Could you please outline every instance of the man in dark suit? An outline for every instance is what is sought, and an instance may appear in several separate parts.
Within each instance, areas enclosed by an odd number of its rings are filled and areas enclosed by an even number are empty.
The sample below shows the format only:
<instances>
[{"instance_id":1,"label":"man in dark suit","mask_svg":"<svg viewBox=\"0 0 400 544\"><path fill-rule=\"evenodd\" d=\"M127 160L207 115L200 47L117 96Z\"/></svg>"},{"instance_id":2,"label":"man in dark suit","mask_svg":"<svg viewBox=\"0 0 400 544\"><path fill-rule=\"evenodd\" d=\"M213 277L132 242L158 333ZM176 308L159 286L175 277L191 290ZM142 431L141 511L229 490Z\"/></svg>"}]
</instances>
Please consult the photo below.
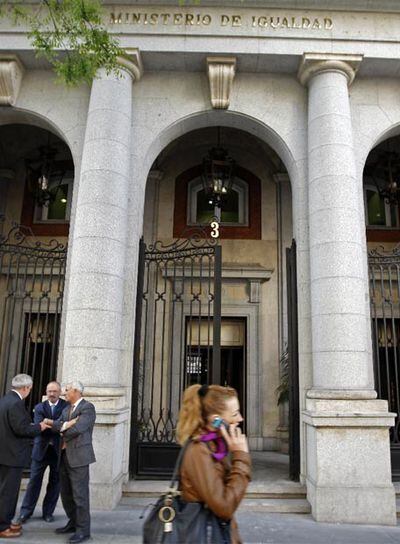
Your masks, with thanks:
<instances>
[{"instance_id":1,"label":"man in dark suit","mask_svg":"<svg viewBox=\"0 0 400 544\"><path fill-rule=\"evenodd\" d=\"M48 429L40 435L35 437L32 458L30 479L21 508L19 520L22 523L32 516L37 503L42 485L44 473L47 467L49 467L49 476L47 488L42 507L42 514L43 518L46 522L50 522L54 521L53 513L57 503L60 491L59 464L59 457L61 450L61 438L59 433L51 429ZM61 387L58 382L54 381L48 384L46 390L47 400L36 405L34 409L34 423L39 423L46 418L57 419L61 416L63 409L67 406L67 402L60 398L61 392Z\"/></svg>"},{"instance_id":2,"label":"man in dark suit","mask_svg":"<svg viewBox=\"0 0 400 544\"><path fill-rule=\"evenodd\" d=\"M82 398L84 387L79 381L68 384L65 390L65 396L70 405L64 409L60 418L55 421L44 419L45 423L51 424L53 429L60 430L62 437L61 462L60 468L61 494L62 503L68 518L68 523L63 527L56 530L57 534L74 533L69 540L70 543L82 543L90 538L89 476L89 465L96 461L92 443L92 435L97 413L93 404Z\"/></svg>"},{"instance_id":3,"label":"man in dark suit","mask_svg":"<svg viewBox=\"0 0 400 544\"><path fill-rule=\"evenodd\" d=\"M0 399L0 538L12 538L21 536L22 532L21 525L12 523L16 508L23 469L30 462L30 439L38 435L43 431L49 428L44 422L33 424L25 406L24 399L29 395L32 388L32 378L25 374L18 374L12 380L12 390Z\"/></svg>"}]
</instances>

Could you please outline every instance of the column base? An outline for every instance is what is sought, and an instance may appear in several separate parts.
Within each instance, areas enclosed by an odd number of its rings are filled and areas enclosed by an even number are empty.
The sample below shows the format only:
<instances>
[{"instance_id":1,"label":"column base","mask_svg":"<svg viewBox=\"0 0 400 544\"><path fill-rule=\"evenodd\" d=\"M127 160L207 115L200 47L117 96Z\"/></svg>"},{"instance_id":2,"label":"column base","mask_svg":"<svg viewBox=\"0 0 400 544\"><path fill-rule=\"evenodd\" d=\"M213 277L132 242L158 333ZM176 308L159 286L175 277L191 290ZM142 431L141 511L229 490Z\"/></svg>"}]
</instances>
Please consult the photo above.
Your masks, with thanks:
<instances>
[{"instance_id":1,"label":"column base","mask_svg":"<svg viewBox=\"0 0 400 544\"><path fill-rule=\"evenodd\" d=\"M391 479L390 448L388 428L394 424L394 414L387 412L387 402L383 400L347 400L308 398L303 416L306 429L307 467L307 497L311 505L313 518L320 522L395 525L397 520L395 492Z\"/></svg>"},{"instance_id":2,"label":"column base","mask_svg":"<svg viewBox=\"0 0 400 544\"><path fill-rule=\"evenodd\" d=\"M119 503L121 499L123 486L127 479L127 474L120 474L114 481L108 482L90 482L90 500L91 508L103 510L113 510Z\"/></svg>"},{"instance_id":3,"label":"column base","mask_svg":"<svg viewBox=\"0 0 400 544\"><path fill-rule=\"evenodd\" d=\"M393 486L379 488L377 487L331 487L317 486L307 478L306 484L307 488L307 498L310 503L314 519L319 522L336 523L369 524L367 525L396 525L397 521L395 503L395 492Z\"/></svg>"},{"instance_id":4,"label":"column base","mask_svg":"<svg viewBox=\"0 0 400 544\"><path fill-rule=\"evenodd\" d=\"M129 421L130 410L126 405L126 393L123 388L102 386L104 387L92 388L88 387L85 393L85 398L95 403L97 415L93 436L93 445L96 458L96 462L90 466L90 499L92 508L110 510L116 507L122 497L122 487L128 478Z\"/></svg>"}]
</instances>

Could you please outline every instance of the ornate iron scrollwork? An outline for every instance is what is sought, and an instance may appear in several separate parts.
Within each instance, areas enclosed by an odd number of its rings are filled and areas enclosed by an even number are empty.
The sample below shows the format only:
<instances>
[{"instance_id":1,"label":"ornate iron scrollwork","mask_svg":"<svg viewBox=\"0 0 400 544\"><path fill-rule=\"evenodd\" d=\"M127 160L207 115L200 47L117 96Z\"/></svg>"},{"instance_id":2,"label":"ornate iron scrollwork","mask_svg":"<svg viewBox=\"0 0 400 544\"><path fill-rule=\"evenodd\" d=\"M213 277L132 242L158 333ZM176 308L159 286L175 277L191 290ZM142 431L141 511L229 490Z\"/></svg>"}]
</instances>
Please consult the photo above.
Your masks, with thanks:
<instances>
[{"instance_id":1,"label":"ornate iron scrollwork","mask_svg":"<svg viewBox=\"0 0 400 544\"><path fill-rule=\"evenodd\" d=\"M7 234L0 236L0 247L4 246L16 248L20 248L25 253L31 250L36 253L43 252L43 256L45 256L47 252L51 252L63 254L66 254L67 250L67 246L54 239L45 242L36 239L31 229L15 222L12 222L11 227Z\"/></svg>"}]
</instances>

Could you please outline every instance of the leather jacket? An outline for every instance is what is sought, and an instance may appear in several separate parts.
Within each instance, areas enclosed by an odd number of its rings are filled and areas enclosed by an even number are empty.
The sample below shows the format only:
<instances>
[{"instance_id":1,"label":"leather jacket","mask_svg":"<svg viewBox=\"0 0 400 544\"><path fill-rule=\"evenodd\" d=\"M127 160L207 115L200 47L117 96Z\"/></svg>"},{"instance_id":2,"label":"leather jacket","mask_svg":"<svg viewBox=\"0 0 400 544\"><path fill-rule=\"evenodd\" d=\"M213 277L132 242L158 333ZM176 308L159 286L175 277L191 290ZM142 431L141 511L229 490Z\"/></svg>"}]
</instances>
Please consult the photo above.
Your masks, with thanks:
<instances>
[{"instance_id":1,"label":"leather jacket","mask_svg":"<svg viewBox=\"0 0 400 544\"><path fill-rule=\"evenodd\" d=\"M193 441L188 447L185 453L180 472L180 488L183 499L188 502L202 502L219 517L225 520L231 520L231 538L232 544L240 544L241 541L233 515L244 496L251 477L251 461L249 453L234 450L231 454L231 464L227 457L222 461L218 461L213 458L212 453L205 443Z\"/></svg>"}]
</instances>

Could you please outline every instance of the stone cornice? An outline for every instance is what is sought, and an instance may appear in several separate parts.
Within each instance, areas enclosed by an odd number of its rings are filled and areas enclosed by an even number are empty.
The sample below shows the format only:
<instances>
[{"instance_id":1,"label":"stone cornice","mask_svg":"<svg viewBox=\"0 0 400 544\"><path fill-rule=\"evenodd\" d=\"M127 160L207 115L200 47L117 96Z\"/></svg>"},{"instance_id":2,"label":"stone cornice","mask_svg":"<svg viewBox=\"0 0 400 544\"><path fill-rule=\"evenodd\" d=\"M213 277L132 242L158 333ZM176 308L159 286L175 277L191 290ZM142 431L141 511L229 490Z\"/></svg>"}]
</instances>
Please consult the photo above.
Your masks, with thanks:
<instances>
[{"instance_id":1,"label":"stone cornice","mask_svg":"<svg viewBox=\"0 0 400 544\"><path fill-rule=\"evenodd\" d=\"M302 85L307 85L314 76L320 73L330 71L337 71L345 74L348 80L348 86L352 83L363 58L363 55L340 54L324 53L304 53L300 65L298 72L298 78Z\"/></svg>"},{"instance_id":2,"label":"stone cornice","mask_svg":"<svg viewBox=\"0 0 400 544\"><path fill-rule=\"evenodd\" d=\"M236 57L229 57L217 56L215 57L207 57L207 72L209 80L211 104L214 109L226 109L229 107L232 85L236 69Z\"/></svg>"},{"instance_id":3,"label":"stone cornice","mask_svg":"<svg viewBox=\"0 0 400 544\"><path fill-rule=\"evenodd\" d=\"M14 106L18 97L24 73L24 67L16 55L0 55L0 105L5 106Z\"/></svg>"},{"instance_id":4,"label":"stone cornice","mask_svg":"<svg viewBox=\"0 0 400 544\"><path fill-rule=\"evenodd\" d=\"M118 57L118 63L120 68L128 72L132 77L134 81L139 81L143 74L143 66L139 49L135 48L125 50L126 56L122 57Z\"/></svg>"},{"instance_id":5,"label":"stone cornice","mask_svg":"<svg viewBox=\"0 0 400 544\"><path fill-rule=\"evenodd\" d=\"M245 8L270 8L293 9L338 10L342 11L389 12L399 12L400 8L398 0L353 0L351 3L347 0L202 0L200 5L206 7L219 7L224 8L228 7ZM147 6L166 6L177 7L177 0L149 0ZM106 0L105 6L121 5L121 0ZM145 3L134 0L129 0L124 3L127 5L140 5ZM188 3L188 7L197 7L195 3ZM38 0L25 0L26 3L34 3Z\"/></svg>"}]
</instances>

